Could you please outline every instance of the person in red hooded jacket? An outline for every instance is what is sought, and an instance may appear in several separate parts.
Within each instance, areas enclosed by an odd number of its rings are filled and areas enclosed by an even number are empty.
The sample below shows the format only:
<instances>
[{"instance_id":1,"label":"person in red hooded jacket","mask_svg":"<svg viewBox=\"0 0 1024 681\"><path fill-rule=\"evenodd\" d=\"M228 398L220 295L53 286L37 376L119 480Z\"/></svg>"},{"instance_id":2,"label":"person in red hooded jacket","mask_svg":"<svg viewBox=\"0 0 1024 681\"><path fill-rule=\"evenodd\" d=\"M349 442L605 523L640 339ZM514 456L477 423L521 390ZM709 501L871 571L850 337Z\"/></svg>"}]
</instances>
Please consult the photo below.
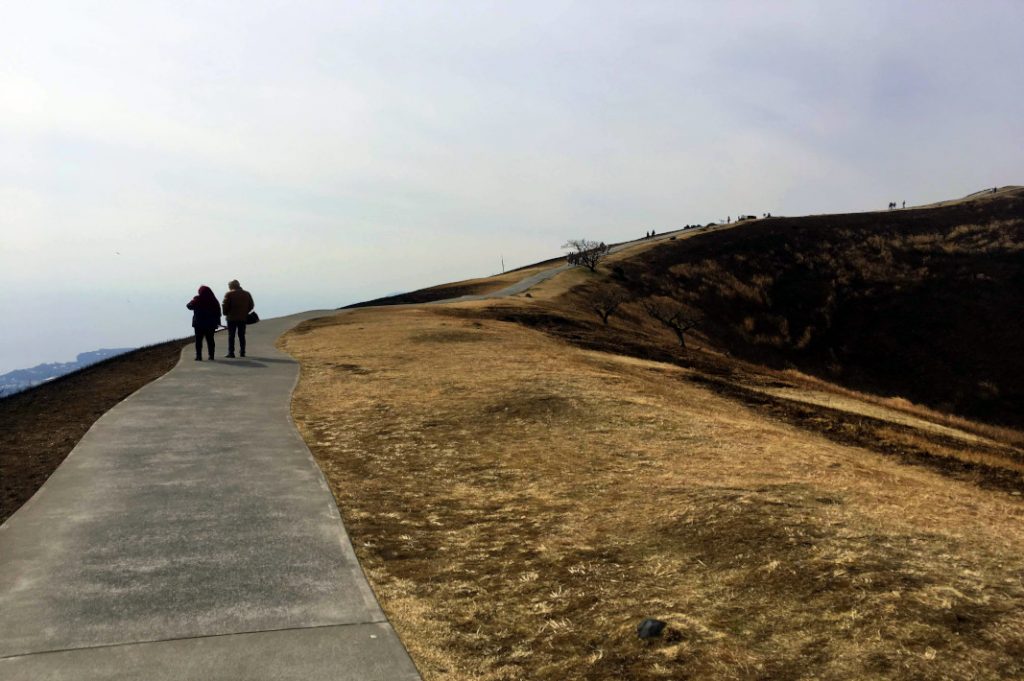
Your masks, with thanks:
<instances>
[{"instance_id":1,"label":"person in red hooded jacket","mask_svg":"<svg viewBox=\"0 0 1024 681\"><path fill-rule=\"evenodd\" d=\"M215 348L214 333L220 325L220 318L221 308L217 297L209 287L204 285L199 287L198 294L185 306L194 312L192 324L195 334L196 361L202 361L202 344L205 337L209 359L213 361Z\"/></svg>"}]
</instances>

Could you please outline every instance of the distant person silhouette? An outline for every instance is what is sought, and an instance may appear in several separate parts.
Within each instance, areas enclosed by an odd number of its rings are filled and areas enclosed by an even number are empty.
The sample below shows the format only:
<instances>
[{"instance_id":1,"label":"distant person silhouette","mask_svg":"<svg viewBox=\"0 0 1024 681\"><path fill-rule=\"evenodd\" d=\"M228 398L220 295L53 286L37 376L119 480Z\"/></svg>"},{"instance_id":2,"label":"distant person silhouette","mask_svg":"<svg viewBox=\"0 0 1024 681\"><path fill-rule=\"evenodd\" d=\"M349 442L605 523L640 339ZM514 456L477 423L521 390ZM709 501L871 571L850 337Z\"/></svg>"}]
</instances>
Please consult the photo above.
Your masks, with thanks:
<instances>
[{"instance_id":1,"label":"distant person silhouette","mask_svg":"<svg viewBox=\"0 0 1024 681\"><path fill-rule=\"evenodd\" d=\"M223 296L222 309L227 321L228 331L228 352L226 357L235 358L235 338L237 333L241 358L246 356L246 330L248 314L254 310L254 302L250 293L242 288L237 280L233 280L228 283L229 291Z\"/></svg>"},{"instance_id":2,"label":"distant person silhouette","mask_svg":"<svg viewBox=\"0 0 1024 681\"><path fill-rule=\"evenodd\" d=\"M904 201L902 201L902 208L906 209L905 208L906 206L906 202Z\"/></svg>"},{"instance_id":3,"label":"distant person silhouette","mask_svg":"<svg viewBox=\"0 0 1024 681\"><path fill-rule=\"evenodd\" d=\"M213 292L208 286L199 286L198 293L185 307L193 311L193 319L192 324L195 334L196 361L202 361L202 344L205 337L209 359L214 360L215 343L214 338L214 333L220 324L220 306Z\"/></svg>"}]
</instances>

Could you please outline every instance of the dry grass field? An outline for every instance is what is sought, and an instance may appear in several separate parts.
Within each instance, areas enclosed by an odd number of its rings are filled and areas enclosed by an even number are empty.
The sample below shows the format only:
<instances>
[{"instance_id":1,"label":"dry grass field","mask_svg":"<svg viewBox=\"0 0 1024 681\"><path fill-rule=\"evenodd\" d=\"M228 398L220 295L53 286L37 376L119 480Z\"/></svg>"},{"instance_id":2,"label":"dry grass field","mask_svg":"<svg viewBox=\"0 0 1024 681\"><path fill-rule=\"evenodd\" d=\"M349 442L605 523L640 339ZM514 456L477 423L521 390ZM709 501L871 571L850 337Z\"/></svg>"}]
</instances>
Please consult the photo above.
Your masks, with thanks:
<instances>
[{"instance_id":1,"label":"dry grass field","mask_svg":"<svg viewBox=\"0 0 1024 681\"><path fill-rule=\"evenodd\" d=\"M1001 679L1024 678L1024 517L1019 450L1013 443L931 419L928 411L862 401L792 372L763 372L706 348L673 355L670 338L654 327L632 328L628 311L607 328L566 305L551 283L530 298L427 308L366 308L306 323L283 338L281 345L303 363L292 414L332 487L357 552L383 607L427 680L664 679ZM634 628L646 616L668 621L667 635L650 643L638 640ZM635 345L619 342L628 326Z\"/></svg>"}]
</instances>

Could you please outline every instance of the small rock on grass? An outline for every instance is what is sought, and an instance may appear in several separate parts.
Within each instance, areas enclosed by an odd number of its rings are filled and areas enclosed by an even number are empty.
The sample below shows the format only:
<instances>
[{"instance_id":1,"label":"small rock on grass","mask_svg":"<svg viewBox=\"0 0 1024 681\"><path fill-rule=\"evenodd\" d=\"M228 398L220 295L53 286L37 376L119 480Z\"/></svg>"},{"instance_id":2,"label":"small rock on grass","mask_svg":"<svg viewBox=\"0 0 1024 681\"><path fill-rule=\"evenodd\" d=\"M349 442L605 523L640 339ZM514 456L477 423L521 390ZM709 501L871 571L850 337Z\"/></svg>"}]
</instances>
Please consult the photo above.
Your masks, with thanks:
<instances>
[{"instance_id":1,"label":"small rock on grass","mask_svg":"<svg viewBox=\"0 0 1024 681\"><path fill-rule=\"evenodd\" d=\"M666 626L666 622L651 618L646 618L637 626L637 634L640 639L645 640L660 637Z\"/></svg>"}]
</instances>

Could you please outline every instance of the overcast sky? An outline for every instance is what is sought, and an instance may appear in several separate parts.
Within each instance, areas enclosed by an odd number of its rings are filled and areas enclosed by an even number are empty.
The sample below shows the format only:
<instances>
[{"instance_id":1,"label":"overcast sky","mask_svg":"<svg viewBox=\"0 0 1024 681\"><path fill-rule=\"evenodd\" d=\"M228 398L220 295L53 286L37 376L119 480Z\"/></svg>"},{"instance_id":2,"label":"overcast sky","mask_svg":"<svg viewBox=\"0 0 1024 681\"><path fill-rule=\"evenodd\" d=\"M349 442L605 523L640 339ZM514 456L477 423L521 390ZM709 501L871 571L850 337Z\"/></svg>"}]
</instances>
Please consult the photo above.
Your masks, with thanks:
<instances>
[{"instance_id":1,"label":"overcast sky","mask_svg":"<svg viewBox=\"0 0 1024 681\"><path fill-rule=\"evenodd\" d=\"M1024 98L1019 70L1024 61L1024 2L777 2L302 2L93 2L40 0L5 4L0 38L0 372L103 347L131 346L191 333L186 303L201 282L222 293L229 278L240 278L264 316L340 305L401 290L487 274L553 256L567 238L582 236L610 241L743 213L798 214L883 208L891 200L918 203L960 196L984 187L1024 182Z\"/></svg>"}]
</instances>

